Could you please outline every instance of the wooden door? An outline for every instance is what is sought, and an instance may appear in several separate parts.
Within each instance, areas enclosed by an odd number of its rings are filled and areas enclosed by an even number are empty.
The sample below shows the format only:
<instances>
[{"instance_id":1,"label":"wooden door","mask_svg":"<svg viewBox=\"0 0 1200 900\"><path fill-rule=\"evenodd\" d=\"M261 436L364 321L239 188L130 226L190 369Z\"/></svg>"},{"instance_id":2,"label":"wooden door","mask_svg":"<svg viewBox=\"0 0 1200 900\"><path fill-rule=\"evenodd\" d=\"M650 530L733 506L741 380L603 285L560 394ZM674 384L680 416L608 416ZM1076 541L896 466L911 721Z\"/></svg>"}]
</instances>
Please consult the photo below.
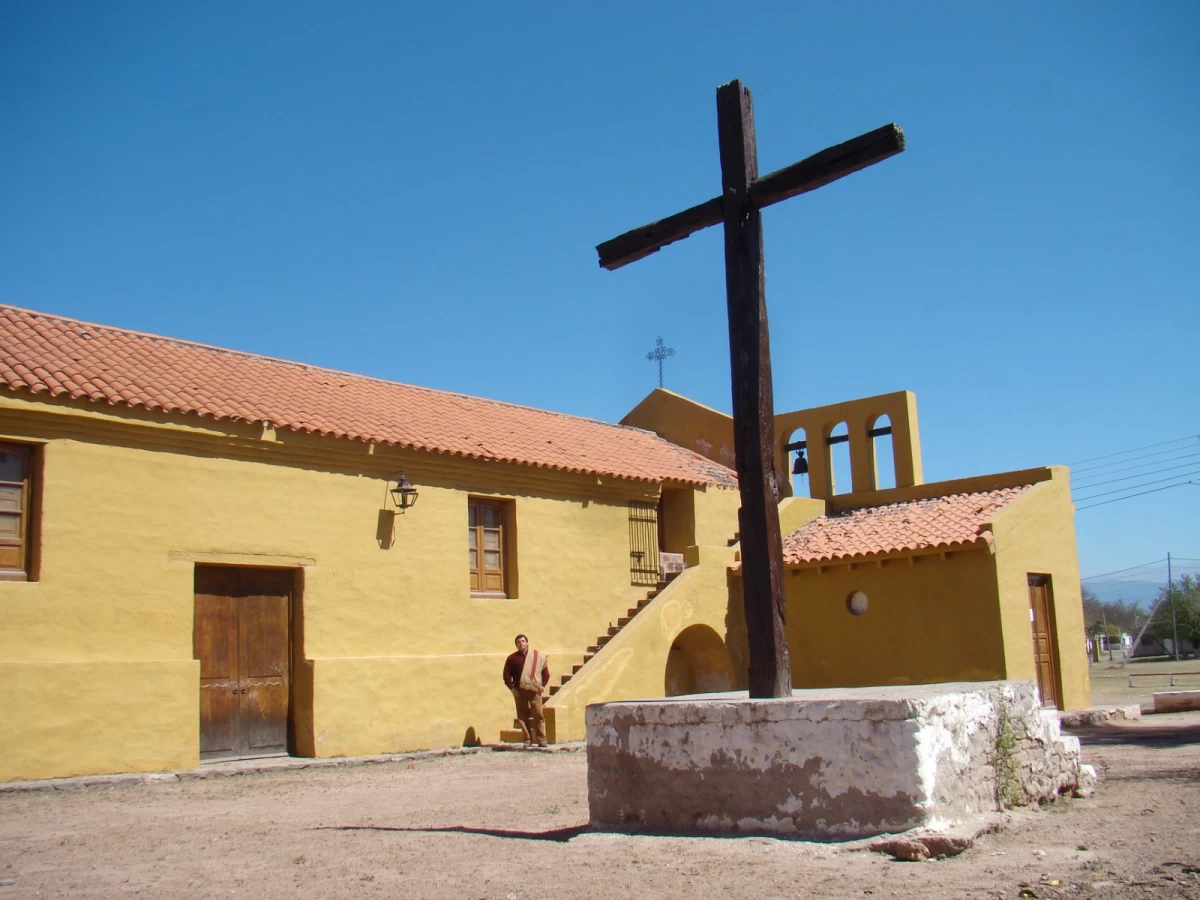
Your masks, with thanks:
<instances>
[{"instance_id":1,"label":"wooden door","mask_svg":"<svg viewBox=\"0 0 1200 900\"><path fill-rule=\"evenodd\" d=\"M628 508L631 584L653 586L659 582L661 576L659 551L658 505L654 503L631 501Z\"/></svg>"},{"instance_id":2,"label":"wooden door","mask_svg":"<svg viewBox=\"0 0 1200 900\"><path fill-rule=\"evenodd\" d=\"M197 565L195 575L194 657L200 661L200 759L273 755L287 752L290 640L290 604L293 579L290 571Z\"/></svg>"},{"instance_id":3,"label":"wooden door","mask_svg":"<svg viewBox=\"0 0 1200 900\"><path fill-rule=\"evenodd\" d=\"M1029 575L1028 580L1030 599L1030 612L1035 670L1042 706L1060 707L1061 695L1058 684L1058 668L1055 651L1056 643L1050 577L1042 575Z\"/></svg>"}]
</instances>

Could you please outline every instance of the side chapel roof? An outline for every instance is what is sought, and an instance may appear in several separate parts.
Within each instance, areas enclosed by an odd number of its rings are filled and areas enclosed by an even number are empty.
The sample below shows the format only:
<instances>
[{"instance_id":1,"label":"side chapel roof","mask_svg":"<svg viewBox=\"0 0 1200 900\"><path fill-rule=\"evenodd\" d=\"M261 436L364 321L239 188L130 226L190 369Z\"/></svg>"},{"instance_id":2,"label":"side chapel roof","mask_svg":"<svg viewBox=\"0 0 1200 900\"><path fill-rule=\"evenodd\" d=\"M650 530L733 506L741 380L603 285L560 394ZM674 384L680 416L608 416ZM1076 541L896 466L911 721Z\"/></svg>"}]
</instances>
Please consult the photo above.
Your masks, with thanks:
<instances>
[{"instance_id":1,"label":"side chapel roof","mask_svg":"<svg viewBox=\"0 0 1200 900\"><path fill-rule=\"evenodd\" d=\"M784 538L784 564L796 566L903 552L993 543L994 536L987 527L996 513L1022 495L1031 485L982 492L954 494L853 510L813 520Z\"/></svg>"},{"instance_id":2,"label":"side chapel roof","mask_svg":"<svg viewBox=\"0 0 1200 900\"><path fill-rule=\"evenodd\" d=\"M644 430L512 404L394 382L0 305L0 389L89 402L238 422L269 423L271 427L476 459L645 482L735 486L737 476L729 469Z\"/></svg>"}]
</instances>

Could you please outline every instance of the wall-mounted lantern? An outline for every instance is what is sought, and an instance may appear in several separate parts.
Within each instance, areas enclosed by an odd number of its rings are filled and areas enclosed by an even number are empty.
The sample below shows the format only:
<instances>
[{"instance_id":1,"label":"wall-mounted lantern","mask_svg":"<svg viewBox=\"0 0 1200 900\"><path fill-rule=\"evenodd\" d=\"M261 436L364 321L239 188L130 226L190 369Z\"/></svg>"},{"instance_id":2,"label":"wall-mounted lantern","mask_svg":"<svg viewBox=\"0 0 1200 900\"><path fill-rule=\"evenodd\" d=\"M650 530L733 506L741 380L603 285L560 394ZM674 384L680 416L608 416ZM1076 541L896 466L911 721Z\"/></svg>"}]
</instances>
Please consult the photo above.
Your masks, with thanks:
<instances>
[{"instance_id":1,"label":"wall-mounted lantern","mask_svg":"<svg viewBox=\"0 0 1200 900\"><path fill-rule=\"evenodd\" d=\"M418 498L418 490L410 484L405 474L402 472L392 478L396 481L396 486L390 489L396 508L403 511L414 506Z\"/></svg>"}]
</instances>

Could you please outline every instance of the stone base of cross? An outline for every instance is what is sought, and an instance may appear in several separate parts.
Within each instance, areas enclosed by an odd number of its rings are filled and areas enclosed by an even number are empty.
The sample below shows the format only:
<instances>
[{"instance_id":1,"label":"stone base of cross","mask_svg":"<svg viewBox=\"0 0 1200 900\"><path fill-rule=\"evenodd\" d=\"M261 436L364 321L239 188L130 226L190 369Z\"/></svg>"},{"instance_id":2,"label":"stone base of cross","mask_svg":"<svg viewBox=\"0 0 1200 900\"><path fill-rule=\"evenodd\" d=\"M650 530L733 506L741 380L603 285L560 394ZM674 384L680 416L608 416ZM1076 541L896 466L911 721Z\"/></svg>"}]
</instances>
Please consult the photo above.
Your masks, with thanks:
<instances>
[{"instance_id":1,"label":"stone base of cross","mask_svg":"<svg viewBox=\"0 0 1200 900\"><path fill-rule=\"evenodd\" d=\"M736 80L717 89L718 132L722 182L721 195L675 215L631 231L597 246L601 267L612 270L642 258L707 226L723 223L732 384L732 408L735 437L735 464L741 492L740 528L743 587L749 649L749 697L754 698L787 697L791 692L791 675L784 629L785 611L781 538L777 506L779 494L774 467L774 416L768 327L765 300L761 208L815 189L903 151L904 134L896 124L884 126L759 179L751 92Z\"/></svg>"}]
</instances>

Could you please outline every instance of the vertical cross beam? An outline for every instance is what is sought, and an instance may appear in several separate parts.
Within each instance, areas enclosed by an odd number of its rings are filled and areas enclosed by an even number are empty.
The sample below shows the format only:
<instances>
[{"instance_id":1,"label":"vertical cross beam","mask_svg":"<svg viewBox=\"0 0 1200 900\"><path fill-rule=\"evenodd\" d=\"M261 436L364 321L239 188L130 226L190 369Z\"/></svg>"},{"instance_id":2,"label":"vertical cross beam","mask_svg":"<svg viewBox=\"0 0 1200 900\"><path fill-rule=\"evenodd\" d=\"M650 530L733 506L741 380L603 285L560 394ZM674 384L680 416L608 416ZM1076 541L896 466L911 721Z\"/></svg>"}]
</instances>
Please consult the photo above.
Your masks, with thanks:
<instances>
[{"instance_id":1,"label":"vertical cross beam","mask_svg":"<svg viewBox=\"0 0 1200 900\"><path fill-rule=\"evenodd\" d=\"M749 649L749 694L752 699L791 696L791 672L784 630L785 602L781 537L777 505L778 491L774 469L774 410L765 294L761 213L751 201L750 188L758 177L755 133L751 92L736 80L717 90L718 131L722 178L722 215L724 227L727 296L732 378L732 409L735 432L735 463L741 495L740 534L744 603Z\"/></svg>"}]
</instances>

